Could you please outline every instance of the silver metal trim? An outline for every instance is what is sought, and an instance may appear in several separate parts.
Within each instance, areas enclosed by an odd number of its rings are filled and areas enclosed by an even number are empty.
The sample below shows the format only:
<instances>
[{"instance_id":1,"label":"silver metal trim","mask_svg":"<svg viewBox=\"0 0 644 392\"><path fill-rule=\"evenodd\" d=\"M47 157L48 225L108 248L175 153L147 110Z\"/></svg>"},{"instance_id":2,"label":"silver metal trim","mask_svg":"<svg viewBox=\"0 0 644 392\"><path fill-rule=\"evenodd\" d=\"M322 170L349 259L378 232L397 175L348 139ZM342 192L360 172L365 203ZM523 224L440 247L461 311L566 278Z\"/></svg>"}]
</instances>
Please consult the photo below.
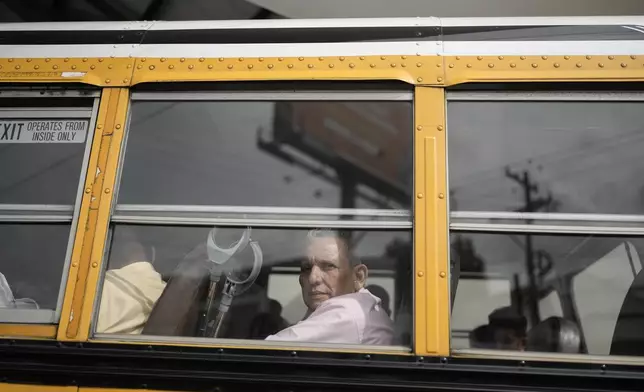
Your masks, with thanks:
<instances>
[{"instance_id":1,"label":"silver metal trim","mask_svg":"<svg viewBox=\"0 0 644 392\"><path fill-rule=\"evenodd\" d=\"M18 323L41 324L52 324L57 322L56 312L48 309L12 309L4 308L0 310L0 322L7 323Z\"/></svg>"},{"instance_id":2,"label":"silver metal trim","mask_svg":"<svg viewBox=\"0 0 644 392\"><path fill-rule=\"evenodd\" d=\"M588 101L607 102L632 101L639 102L644 101L644 92L616 92L594 91L554 91L550 92L536 91L448 91L446 96L448 101L551 101Z\"/></svg>"},{"instance_id":3,"label":"silver metal trim","mask_svg":"<svg viewBox=\"0 0 644 392\"><path fill-rule=\"evenodd\" d=\"M364 351L366 353L387 351L392 353L401 352L407 353L411 352L411 348L403 346L358 345L344 344L334 344L294 342L262 340L227 339L209 338L166 336L141 335L106 334L94 334L94 338L104 340L111 340L139 342L143 341L152 343L156 342L163 343L189 343L214 347L221 347L232 346L236 347L243 346L255 347L259 346L266 347L291 347L316 349L339 350L343 349Z\"/></svg>"},{"instance_id":4,"label":"silver metal trim","mask_svg":"<svg viewBox=\"0 0 644 392\"><path fill-rule=\"evenodd\" d=\"M411 101L414 94L410 91L388 90L366 91L333 91L325 90L300 92L294 91L282 91L278 90L270 91L258 90L252 91L190 92L132 92L132 101L140 100L153 101L178 101L182 100L193 101L209 100L218 101L331 101Z\"/></svg>"},{"instance_id":5,"label":"silver metal trim","mask_svg":"<svg viewBox=\"0 0 644 392\"><path fill-rule=\"evenodd\" d=\"M451 352L454 357L481 359L501 359L542 361L557 362L567 362L609 364L640 365L644 364L644 357L633 357L605 355L579 354L550 353L540 352L516 351L496 350L474 349L453 349Z\"/></svg>"},{"instance_id":6,"label":"silver metal trim","mask_svg":"<svg viewBox=\"0 0 644 392\"><path fill-rule=\"evenodd\" d=\"M540 213L528 212L524 213L520 212L497 212L475 211L456 211L450 213L450 219L470 219L475 220L480 219L514 220L518 220L522 221L527 220L556 221L593 222L609 222L632 223L644 223L644 215L597 214L569 213Z\"/></svg>"},{"instance_id":7,"label":"silver metal trim","mask_svg":"<svg viewBox=\"0 0 644 392\"><path fill-rule=\"evenodd\" d=\"M20 119L27 118L53 118L86 119L92 117L92 110L60 108L64 110L52 110L49 108L39 108L7 107L0 107L0 119L5 118L16 118Z\"/></svg>"},{"instance_id":8,"label":"silver metal trim","mask_svg":"<svg viewBox=\"0 0 644 392\"><path fill-rule=\"evenodd\" d=\"M100 96L100 91L96 90L81 90L47 89L35 89L23 90L19 89L5 90L0 87L0 98L78 98L95 98Z\"/></svg>"},{"instance_id":9,"label":"silver metal trim","mask_svg":"<svg viewBox=\"0 0 644 392\"><path fill-rule=\"evenodd\" d=\"M10 211L23 212L21 211L34 212L36 211L41 212L73 212L73 205L47 204L0 204L0 212L5 211Z\"/></svg>"},{"instance_id":10,"label":"silver metal trim","mask_svg":"<svg viewBox=\"0 0 644 392\"><path fill-rule=\"evenodd\" d=\"M73 218L72 214L68 215L27 215L16 214L12 215L0 215L0 222L5 223L67 223L72 222Z\"/></svg>"},{"instance_id":11,"label":"silver metal trim","mask_svg":"<svg viewBox=\"0 0 644 392\"><path fill-rule=\"evenodd\" d=\"M406 217L411 218L411 212L408 210L364 209L321 208L277 207L231 206L211 206L189 205L149 205L127 204L118 204L115 209L115 213L122 214L137 212L187 213L224 213L249 214L301 215L308 216L312 215L327 216L349 215L354 216L379 217Z\"/></svg>"},{"instance_id":12,"label":"silver metal trim","mask_svg":"<svg viewBox=\"0 0 644 392\"><path fill-rule=\"evenodd\" d=\"M518 224L487 224L465 223L450 223L450 231L490 232L536 233L543 234L575 234L600 235L640 236L644 235L644 228L605 227L583 226L532 225Z\"/></svg>"},{"instance_id":13,"label":"silver metal trim","mask_svg":"<svg viewBox=\"0 0 644 392\"><path fill-rule=\"evenodd\" d=\"M245 226L260 227L311 228L309 227L330 228L363 229L391 229L395 230L412 229L412 222L398 221L356 221L334 220L294 220L272 219L252 219L218 218L165 217L153 216L146 216L124 215L114 214L111 220L114 223L131 223L157 225L193 225L206 226L215 225L247 227Z\"/></svg>"},{"instance_id":14,"label":"silver metal trim","mask_svg":"<svg viewBox=\"0 0 644 392\"><path fill-rule=\"evenodd\" d=\"M88 174L88 166L91 149L93 144L94 132L97 120L100 101L100 98L95 98L91 112L89 125L86 140L86 145L79 175L78 185L75 202L68 243L62 272L61 283L58 296L55 317L56 322L59 321L62 310L62 306L71 262L71 258L80 212L81 205L85 184L86 177ZM93 172L88 175L95 175Z\"/></svg>"}]
</instances>

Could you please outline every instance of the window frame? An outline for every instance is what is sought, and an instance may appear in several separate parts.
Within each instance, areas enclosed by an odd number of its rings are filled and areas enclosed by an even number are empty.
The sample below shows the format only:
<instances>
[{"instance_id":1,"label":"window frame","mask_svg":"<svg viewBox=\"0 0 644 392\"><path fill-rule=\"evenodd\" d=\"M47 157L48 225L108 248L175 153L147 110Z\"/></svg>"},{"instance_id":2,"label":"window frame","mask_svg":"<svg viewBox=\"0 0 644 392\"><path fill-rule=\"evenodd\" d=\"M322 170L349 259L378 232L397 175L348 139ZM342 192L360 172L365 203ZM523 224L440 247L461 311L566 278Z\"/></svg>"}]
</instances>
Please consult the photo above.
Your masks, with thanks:
<instances>
[{"instance_id":1,"label":"window frame","mask_svg":"<svg viewBox=\"0 0 644 392\"><path fill-rule=\"evenodd\" d=\"M0 97L7 98L37 100L41 98L87 98L93 101L91 106L83 107L20 107L4 106L0 108L0 118L16 117L15 113L20 113L20 118L74 118L85 119L89 121L86 137L84 142L83 155L78 179L78 183L73 204L0 204L0 223L29 223L33 224L46 223L69 223L69 231L55 309L22 309L18 311L11 309L0 309L0 324L11 323L38 324L58 324L60 320L70 267L72 255L81 208L85 179L87 175L90 154L93 146L94 130L97 120L101 94L100 90L51 90L43 88L27 89L0 89Z\"/></svg>"},{"instance_id":2,"label":"window frame","mask_svg":"<svg viewBox=\"0 0 644 392\"><path fill-rule=\"evenodd\" d=\"M356 102L408 102L411 106L410 128L411 144L415 144L414 124L416 109L416 97L412 85L401 89L391 88L362 91L355 88L355 83L343 82L338 89L305 89L297 91L290 85L281 90L273 88L220 91L198 91L165 89L158 91L131 91L124 131L116 172L113 194L107 226L107 233L103 247L103 259L90 324L90 340L107 341L183 344L210 347L226 346L274 349L287 349L298 348L337 351L379 352L397 354L410 354L413 350L413 338L410 346L386 346L281 342L216 338L106 334L96 333L96 324L111 240L113 225L126 224L189 226L201 226L224 225L229 227L318 228L395 231L409 234L413 247L415 242L413 189L410 194L410 209L338 208L282 207L236 206L211 204L201 205L119 204L118 200L131 126L132 103L149 101L188 102L204 101L221 102L273 102L277 101ZM351 215L372 220L305 219L310 215L319 216ZM208 214L231 213L231 218L212 217ZM273 219L263 219L264 214L278 217ZM415 269L415 257L411 257L411 267ZM416 297L411 286L409 295ZM412 306L412 320L416 317ZM414 336L414 328L412 324L410 332ZM278 219L282 215L291 219ZM197 214L192 216L182 216L182 214ZM251 84L246 81L239 84Z\"/></svg>"}]
</instances>

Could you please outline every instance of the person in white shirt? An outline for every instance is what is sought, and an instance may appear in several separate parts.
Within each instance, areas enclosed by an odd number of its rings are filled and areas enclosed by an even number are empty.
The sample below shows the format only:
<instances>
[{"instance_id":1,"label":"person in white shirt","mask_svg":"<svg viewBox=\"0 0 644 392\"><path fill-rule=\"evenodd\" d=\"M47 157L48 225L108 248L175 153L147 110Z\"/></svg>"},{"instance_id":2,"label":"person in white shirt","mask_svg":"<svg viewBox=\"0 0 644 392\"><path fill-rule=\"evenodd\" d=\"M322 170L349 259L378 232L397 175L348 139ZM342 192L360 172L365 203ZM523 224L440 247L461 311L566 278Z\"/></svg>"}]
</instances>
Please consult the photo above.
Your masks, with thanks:
<instances>
[{"instance_id":1,"label":"person in white shirt","mask_svg":"<svg viewBox=\"0 0 644 392\"><path fill-rule=\"evenodd\" d=\"M299 280L302 291L303 300L308 310L303 320L294 325L266 338L266 340L281 341L350 344L393 345L393 323L381 305L381 300L364 288L369 270L351 253L346 240L338 233L326 230L316 230L309 233L306 259L302 262Z\"/></svg>"}]
</instances>

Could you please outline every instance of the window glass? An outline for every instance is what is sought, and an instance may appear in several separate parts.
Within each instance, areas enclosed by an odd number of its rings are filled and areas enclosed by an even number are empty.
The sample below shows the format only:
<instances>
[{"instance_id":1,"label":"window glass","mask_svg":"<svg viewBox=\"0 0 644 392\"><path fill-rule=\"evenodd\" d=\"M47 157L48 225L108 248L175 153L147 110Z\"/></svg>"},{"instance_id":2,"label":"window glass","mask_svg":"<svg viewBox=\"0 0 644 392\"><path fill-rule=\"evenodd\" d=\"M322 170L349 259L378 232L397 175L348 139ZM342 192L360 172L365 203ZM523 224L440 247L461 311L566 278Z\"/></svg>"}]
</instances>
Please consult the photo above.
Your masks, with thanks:
<instances>
[{"instance_id":1,"label":"window glass","mask_svg":"<svg viewBox=\"0 0 644 392\"><path fill-rule=\"evenodd\" d=\"M258 101L254 102L210 101L136 101L133 105L118 203L123 204L196 205L397 209L410 207L412 186L412 104L404 101L372 102Z\"/></svg>"},{"instance_id":2,"label":"window glass","mask_svg":"<svg viewBox=\"0 0 644 392\"><path fill-rule=\"evenodd\" d=\"M192 226L165 226L114 224L108 249L108 261L94 330L100 334L139 336L166 336L189 338L250 339L274 342L398 345L410 344L412 286L397 276L412 276L411 230L379 230L291 229L256 227Z\"/></svg>"},{"instance_id":3,"label":"window glass","mask_svg":"<svg viewBox=\"0 0 644 392\"><path fill-rule=\"evenodd\" d=\"M477 338L478 348L570 353L644 355L640 350L644 341L644 313L642 303L644 282L639 254L644 248L644 238L615 236L463 233L457 235L471 243L470 253L478 256L485 274L494 275L472 285L462 277L467 274L467 263L461 265L461 277L452 314L454 328L477 328L472 324L468 325L460 320L472 318L476 308L483 313L494 307L488 314L479 316L476 321L482 328L465 331ZM499 301L491 287L501 275L509 284L509 302ZM452 247L452 252L463 252Z\"/></svg>"},{"instance_id":4,"label":"window glass","mask_svg":"<svg viewBox=\"0 0 644 392\"><path fill-rule=\"evenodd\" d=\"M91 138L90 125L95 106L94 98L52 98L57 95L50 92L50 98L26 98L0 98L0 165L3 169L0 178L0 268L0 322L41 323L55 323L58 319L66 271L78 207L75 202L79 196L84 164L88 155L88 142Z\"/></svg>"},{"instance_id":5,"label":"window glass","mask_svg":"<svg viewBox=\"0 0 644 392\"><path fill-rule=\"evenodd\" d=\"M644 120L643 104L639 102L624 102L596 101L576 102L569 99L552 102L545 101L500 99L498 94L492 94L499 99L493 101L467 100L450 101L448 105L451 209L455 211L548 212L608 214L638 214L644 212L644 182L641 173L644 169L644 162L640 157L644 142L641 125Z\"/></svg>"}]
</instances>

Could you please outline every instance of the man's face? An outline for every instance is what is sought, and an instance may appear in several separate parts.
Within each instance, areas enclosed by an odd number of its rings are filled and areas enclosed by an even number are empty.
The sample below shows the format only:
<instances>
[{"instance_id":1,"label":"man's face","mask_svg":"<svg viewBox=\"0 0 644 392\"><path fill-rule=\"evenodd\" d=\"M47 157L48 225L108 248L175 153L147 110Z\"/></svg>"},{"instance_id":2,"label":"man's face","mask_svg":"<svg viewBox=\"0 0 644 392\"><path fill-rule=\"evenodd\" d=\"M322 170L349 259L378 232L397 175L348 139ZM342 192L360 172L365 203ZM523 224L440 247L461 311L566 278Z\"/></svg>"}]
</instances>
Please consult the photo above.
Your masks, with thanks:
<instances>
[{"instance_id":1,"label":"man's face","mask_svg":"<svg viewBox=\"0 0 644 392\"><path fill-rule=\"evenodd\" d=\"M339 246L341 239L337 238L314 238L309 243L307 250L307 257L302 263L299 281L302 288L302 296L305 303L311 311L315 310L321 303L333 297L354 292L354 278L352 269L346 255L346 251L343 246Z\"/></svg>"}]
</instances>

